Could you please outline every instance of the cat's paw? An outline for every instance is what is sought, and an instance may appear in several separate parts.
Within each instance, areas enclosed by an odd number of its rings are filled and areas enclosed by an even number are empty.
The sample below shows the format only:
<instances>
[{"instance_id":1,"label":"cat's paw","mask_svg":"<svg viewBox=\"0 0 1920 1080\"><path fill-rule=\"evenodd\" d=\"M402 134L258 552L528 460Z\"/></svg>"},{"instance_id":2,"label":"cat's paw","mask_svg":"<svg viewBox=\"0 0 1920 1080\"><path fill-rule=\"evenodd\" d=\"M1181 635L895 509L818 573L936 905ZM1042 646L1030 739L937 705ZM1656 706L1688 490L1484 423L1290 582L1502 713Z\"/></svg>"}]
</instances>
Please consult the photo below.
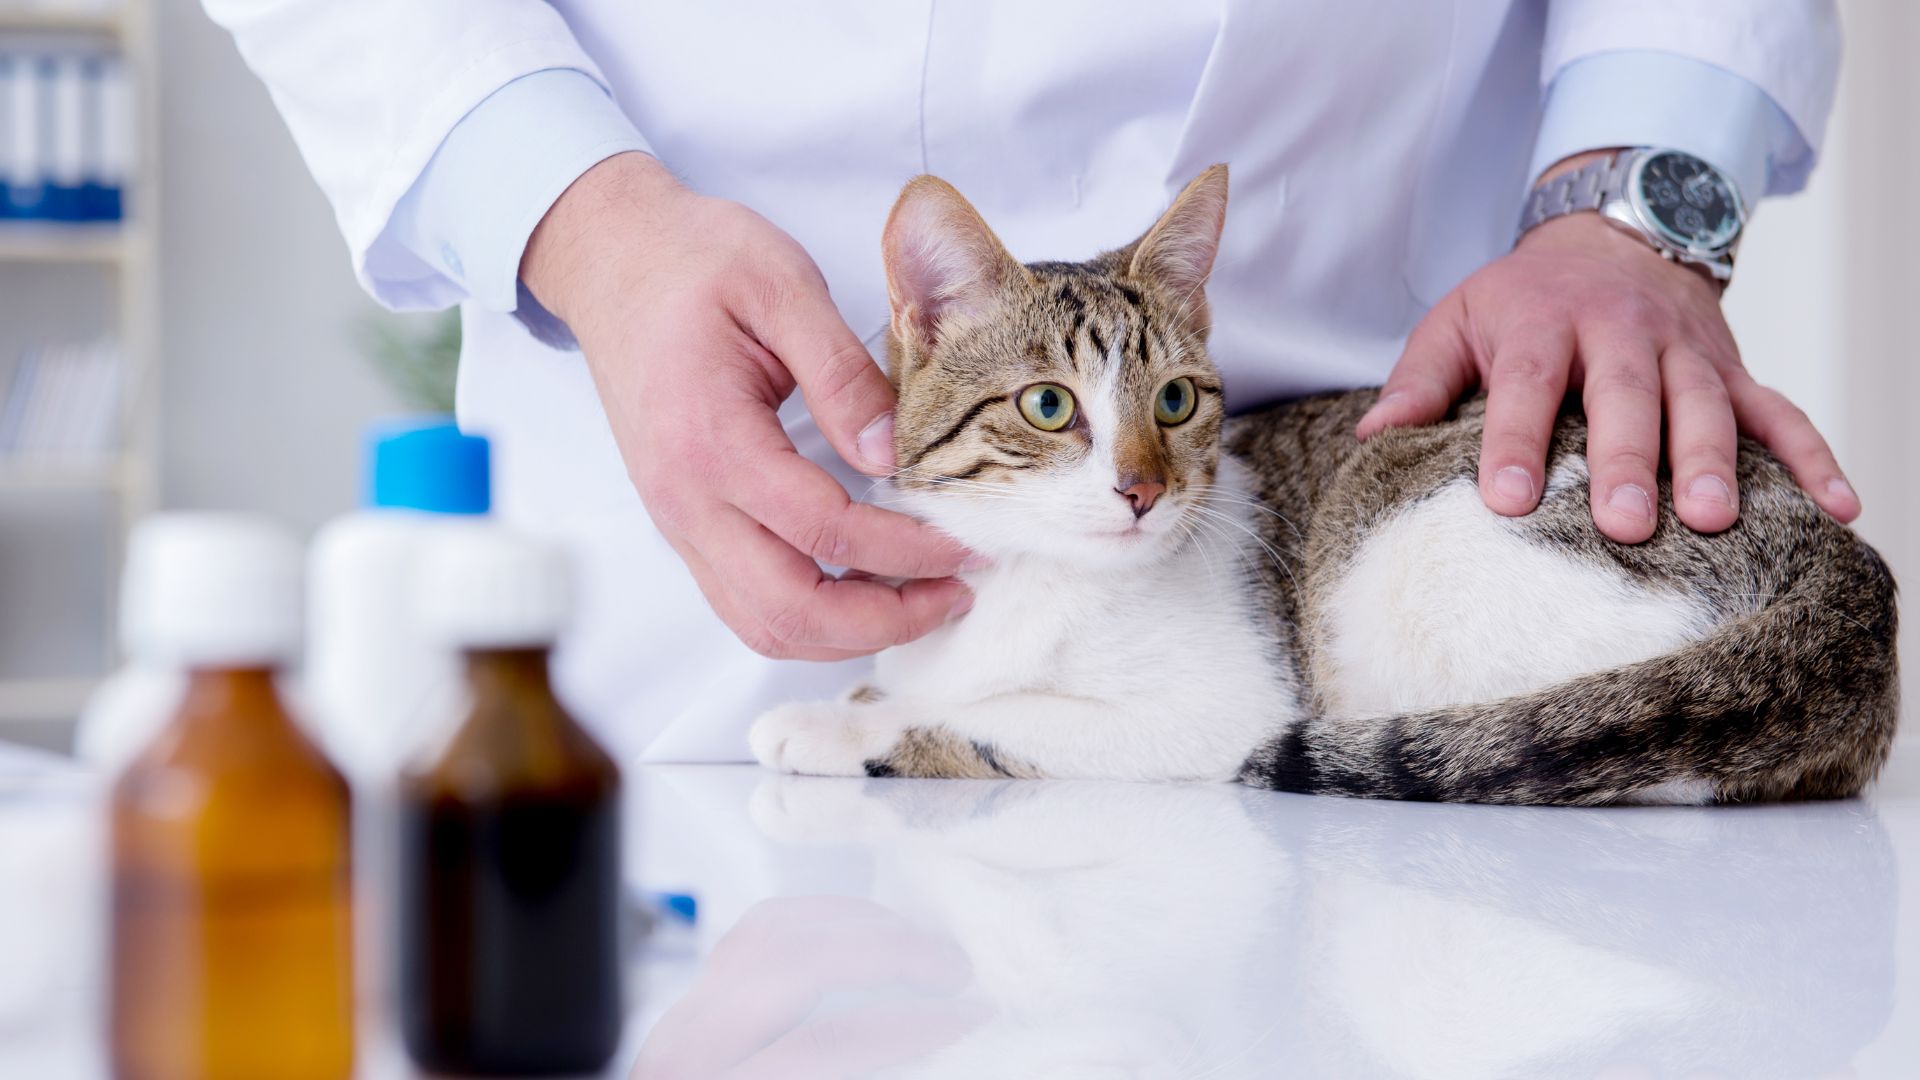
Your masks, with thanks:
<instances>
[{"instance_id":1,"label":"cat's paw","mask_svg":"<svg viewBox=\"0 0 1920 1080\"><path fill-rule=\"evenodd\" d=\"M845 703L802 703L779 706L759 716L749 732L749 745L757 760L770 767L788 772L825 776L865 776L867 761L886 757L901 735L901 726L889 722L881 709Z\"/></svg>"}]
</instances>

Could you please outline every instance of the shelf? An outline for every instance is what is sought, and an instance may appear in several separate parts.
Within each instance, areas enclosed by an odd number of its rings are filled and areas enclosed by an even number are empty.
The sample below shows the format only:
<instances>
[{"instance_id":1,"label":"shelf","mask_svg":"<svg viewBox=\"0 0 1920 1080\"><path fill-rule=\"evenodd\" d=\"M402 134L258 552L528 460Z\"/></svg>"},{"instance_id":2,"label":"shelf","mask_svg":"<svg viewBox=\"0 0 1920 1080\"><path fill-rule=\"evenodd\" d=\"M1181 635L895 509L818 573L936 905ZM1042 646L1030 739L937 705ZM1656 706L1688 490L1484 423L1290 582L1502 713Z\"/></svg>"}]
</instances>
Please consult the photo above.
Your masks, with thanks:
<instances>
[{"instance_id":1,"label":"shelf","mask_svg":"<svg viewBox=\"0 0 1920 1080\"><path fill-rule=\"evenodd\" d=\"M0 455L0 493L24 491L114 491L122 487L126 475L121 462L116 458L65 461L55 458L13 457Z\"/></svg>"},{"instance_id":2,"label":"shelf","mask_svg":"<svg viewBox=\"0 0 1920 1080\"><path fill-rule=\"evenodd\" d=\"M119 36L124 29L123 14L116 9L90 13L53 10L21 5L17 0L0 0L0 33L81 33Z\"/></svg>"},{"instance_id":3,"label":"shelf","mask_svg":"<svg viewBox=\"0 0 1920 1080\"><path fill-rule=\"evenodd\" d=\"M0 679L0 721L9 722L34 721L63 722L77 718L99 681L92 678L52 678L48 679Z\"/></svg>"},{"instance_id":4,"label":"shelf","mask_svg":"<svg viewBox=\"0 0 1920 1080\"><path fill-rule=\"evenodd\" d=\"M53 262L57 263L118 262L126 255L126 234L119 225L110 223L88 224L65 224L15 221L0 221L0 262Z\"/></svg>"}]
</instances>

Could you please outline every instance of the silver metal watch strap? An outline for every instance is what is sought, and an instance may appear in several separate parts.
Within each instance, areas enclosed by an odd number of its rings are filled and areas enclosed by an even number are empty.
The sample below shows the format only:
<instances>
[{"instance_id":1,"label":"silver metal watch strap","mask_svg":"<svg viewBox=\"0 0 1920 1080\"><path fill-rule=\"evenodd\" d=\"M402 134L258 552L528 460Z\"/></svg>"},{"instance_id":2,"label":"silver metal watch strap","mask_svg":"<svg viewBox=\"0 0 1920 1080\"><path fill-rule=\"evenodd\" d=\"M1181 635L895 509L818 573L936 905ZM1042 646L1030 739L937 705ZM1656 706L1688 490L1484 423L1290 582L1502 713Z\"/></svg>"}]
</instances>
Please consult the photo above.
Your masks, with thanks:
<instances>
[{"instance_id":1,"label":"silver metal watch strap","mask_svg":"<svg viewBox=\"0 0 1920 1080\"><path fill-rule=\"evenodd\" d=\"M1516 239L1541 223L1573 212L1598 210L1609 201L1621 196L1635 155L1634 151L1620 151L1561 175L1533 190L1525 202L1516 234Z\"/></svg>"}]
</instances>

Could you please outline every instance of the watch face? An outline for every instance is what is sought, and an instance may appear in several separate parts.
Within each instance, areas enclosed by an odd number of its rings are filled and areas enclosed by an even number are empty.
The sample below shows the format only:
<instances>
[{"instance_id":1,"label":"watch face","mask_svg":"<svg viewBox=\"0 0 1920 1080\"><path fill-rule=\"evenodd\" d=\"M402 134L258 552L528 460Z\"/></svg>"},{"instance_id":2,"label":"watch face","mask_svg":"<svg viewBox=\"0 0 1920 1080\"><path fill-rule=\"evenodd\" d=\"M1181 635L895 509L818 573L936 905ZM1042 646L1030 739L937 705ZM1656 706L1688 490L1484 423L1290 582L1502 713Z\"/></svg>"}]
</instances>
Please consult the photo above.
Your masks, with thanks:
<instances>
[{"instance_id":1,"label":"watch face","mask_svg":"<svg viewBox=\"0 0 1920 1080\"><path fill-rule=\"evenodd\" d=\"M1645 159L1637 169L1631 195L1646 219L1671 243L1698 252L1718 252L1732 243L1741 228L1741 208L1737 195L1718 171L1698 158L1676 151L1661 151Z\"/></svg>"}]
</instances>

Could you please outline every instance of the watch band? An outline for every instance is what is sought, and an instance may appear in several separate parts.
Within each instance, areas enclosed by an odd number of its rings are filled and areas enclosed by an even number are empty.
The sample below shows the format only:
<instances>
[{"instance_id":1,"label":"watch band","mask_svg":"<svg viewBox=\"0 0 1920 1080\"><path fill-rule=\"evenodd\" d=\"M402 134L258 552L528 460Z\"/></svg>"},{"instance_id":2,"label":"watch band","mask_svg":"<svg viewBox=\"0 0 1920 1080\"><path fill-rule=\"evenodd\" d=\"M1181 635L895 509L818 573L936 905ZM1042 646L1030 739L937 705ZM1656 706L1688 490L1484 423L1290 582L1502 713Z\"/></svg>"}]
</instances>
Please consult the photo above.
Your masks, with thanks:
<instances>
[{"instance_id":1,"label":"watch band","mask_svg":"<svg viewBox=\"0 0 1920 1080\"><path fill-rule=\"evenodd\" d=\"M1706 252L1678 245L1658 232L1655 224L1643 220L1627 190L1639 164L1662 153L1689 156L1681 152L1632 147L1611 153L1537 186L1524 201L1514 244L1530 230L1549 220L1577 212L1594 211L1641 238L1664 258L1699 271L1723 289L1731 277L1739 233L1721 250ZM1740 206L1737 191L1732 193L1736 207Z\"/></svg>"},{"instance_id":2,"label":"watch band","mask_svg":"<svg viewBox=\"0 0 1920 1080\"><path fill-rule=\"evenodd\" d=\"M1626 178L1631 169L1633 155L1632 151L1619 151L1558 176L1534 189L1524 203L1515 239L1545 221L1578 211L1597 211L1608 202L1623 195Z\"/></svg>"}]
</instances>

